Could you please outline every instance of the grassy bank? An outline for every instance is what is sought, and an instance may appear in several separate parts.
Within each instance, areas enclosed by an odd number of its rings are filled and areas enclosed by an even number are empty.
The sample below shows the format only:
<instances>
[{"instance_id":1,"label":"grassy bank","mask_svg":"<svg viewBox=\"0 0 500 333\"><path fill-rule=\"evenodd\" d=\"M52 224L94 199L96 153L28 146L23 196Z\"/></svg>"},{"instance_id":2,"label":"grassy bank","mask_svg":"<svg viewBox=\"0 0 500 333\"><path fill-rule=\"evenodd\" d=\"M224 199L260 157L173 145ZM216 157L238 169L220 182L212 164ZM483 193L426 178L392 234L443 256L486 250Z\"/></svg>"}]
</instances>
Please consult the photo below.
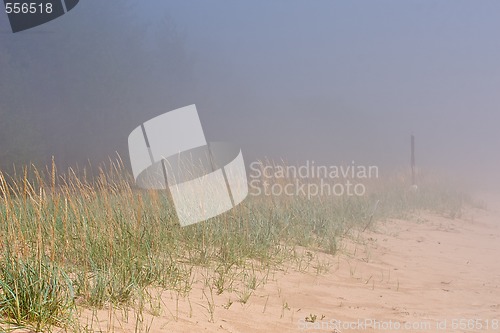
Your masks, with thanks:
<instances>
[{"instance_id":1,"label":"grassy bank","mask_svg":"<svg viewBox=\"0 0 500 333\"><path fill-rule=\"evenodd\" d=\"M415 210L428 209L453 218L460 215L465 201L464 196L433 180L420 186L418 191L411 191L404 175L374 182L365 196L318 196L311 198L300 196L250 196L235 209L204 222L180 228L174 210L163 191L147 191L136 189L130 176L124 169L120 160L103 167L95 177L72 170L60 175L53 164L43 171L28 167L12 177L0 173L0 315L4 328L28 327L37 331L60 327L69 331L84 330L75 319L77 307L101 308L107 306L133 307L151 297L147 290L154 288L173 290L181 296L188 295L194 282L194 271L201 267L206 269L205 282L210 291L219 294L236 289L237 284L244 285L247 291L241 293L241 301L247 301L250 292L259 282L255 270L269 271L286 262L295 262L299 268L311 255L296 250L298 246L334 254L341 248L342 237L371 227L376 220L391 217L403 217ZM206 308L210 312L210 297Z\"/></svg>"}]
</instances>

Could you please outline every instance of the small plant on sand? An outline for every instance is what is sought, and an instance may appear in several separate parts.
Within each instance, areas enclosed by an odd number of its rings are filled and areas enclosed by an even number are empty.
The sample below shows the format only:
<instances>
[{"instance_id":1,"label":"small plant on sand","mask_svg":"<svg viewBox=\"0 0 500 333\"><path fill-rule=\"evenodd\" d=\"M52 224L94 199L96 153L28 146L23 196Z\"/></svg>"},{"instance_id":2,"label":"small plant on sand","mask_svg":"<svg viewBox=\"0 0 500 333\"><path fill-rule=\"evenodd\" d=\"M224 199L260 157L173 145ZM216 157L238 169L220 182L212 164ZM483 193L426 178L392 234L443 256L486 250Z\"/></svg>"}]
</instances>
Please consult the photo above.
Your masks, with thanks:
<instances>
[{"instance_id":1,"label":"small plant on sand","mask_svg":"<svg viewBox=\"0 0 500 333\"><path fill-rule=\"evenodd\" d=\"M238 301L243 304L246 304L248 301L253 292L254 291L245 286L243 291L238 293Z\"/></svg>"},{"instance_id":2,"label":"small plant on sand","mask_svg":"<svg viewBox=\"0 0 500 333\"><path fill-rule=\"evenodd\" d=\"M313 323L317 321L318 320L318 316L315 314L311 314L308 316L306 316L305 321L308 322ZM319 320L323 320L325 317L323 314Z\"/></svg>"}]
</instances>

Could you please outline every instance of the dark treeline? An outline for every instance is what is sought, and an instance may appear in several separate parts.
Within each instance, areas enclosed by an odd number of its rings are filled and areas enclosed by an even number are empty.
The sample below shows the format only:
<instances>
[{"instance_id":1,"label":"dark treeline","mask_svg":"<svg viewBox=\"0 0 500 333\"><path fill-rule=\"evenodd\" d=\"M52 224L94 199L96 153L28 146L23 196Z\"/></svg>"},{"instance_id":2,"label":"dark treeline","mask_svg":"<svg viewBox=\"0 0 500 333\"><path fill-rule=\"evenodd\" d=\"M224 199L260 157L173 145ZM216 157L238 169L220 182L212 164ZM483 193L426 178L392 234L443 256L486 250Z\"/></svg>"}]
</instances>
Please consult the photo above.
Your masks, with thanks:
<instances>
[{"instance_id":1,"label":"dark treeline","mask_svg":"<svg viewBox=\"0 0 500 333\"><path fill-rule=\"evenodd\" d=\"M62 17L42 26L16 34L11 34L5 14L0 14L0 165L3 171L11 171L14 164L18 166L30 163L41 165L50 164L53 155L60 170L77 164L100 163L118 152L128 164L127 138L131 130L144 121L169 110L189 103L186 97L193 84L192 61L184 47L185 36L178 30L166 11L159 8L153 14L131 0L115 1L86 0L82 2L72 11Z\"/></svg>"}]
</instances>

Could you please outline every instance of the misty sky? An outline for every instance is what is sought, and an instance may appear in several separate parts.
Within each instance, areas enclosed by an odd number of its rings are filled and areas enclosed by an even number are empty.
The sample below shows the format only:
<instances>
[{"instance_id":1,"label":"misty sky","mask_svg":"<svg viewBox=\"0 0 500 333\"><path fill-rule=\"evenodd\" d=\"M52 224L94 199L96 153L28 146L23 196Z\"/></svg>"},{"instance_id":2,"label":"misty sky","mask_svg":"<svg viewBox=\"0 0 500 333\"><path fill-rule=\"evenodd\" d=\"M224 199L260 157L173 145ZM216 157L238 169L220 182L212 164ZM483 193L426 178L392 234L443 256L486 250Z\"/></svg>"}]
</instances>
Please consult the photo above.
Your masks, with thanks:
<instances>
[{"instance_id":1,"label":"misty sky","mask_svg":"<svg viewBox=\"0 0 500 333\"><path fill-rule=\"evenodd\" d=\"M408 160L409 135L413 132L417 139L417 160L429 167L447 167L478 172L495 173L499 166L500 74L500 2L491 1L181 1L169 4L169 10L177 25L187 32L189 49L195 54L199 87L204 97L198 108L213 111L214 116L202 115L210 137L224 136L255 144L256 149L272 154L281 152L287 156L329 158L344 160L354 159L366 163L404 165Z\"/></svg>"},{"instance_id":2,"label":"misty sky","mask_svg":"<svg viewBox=\"0 0 500 333\"><path fill-rule=\"evenodd\" d=\"M497 129L500 123L500 1L342 1L324 0L180 1L149 0L137 5L135 17L152 25L166 17L181 37L186 56L191 62L193 83L180 93L143 105L156 115L188 104L196 104L208 141L232 141L241 146L249 159L264 156L278 157L293 161L313 160L335 163L354 160L359 163L379 165L386 168L406 166L409 162L409 137L413 132L417 141L417 162L426 168L445 169L454 174L473 173L489 177L498 184L500 135ZM90 13L78 7L99 5L98 1L82 0L79 6L62 18L26 33L24 38L49 38L35 32L48 30L57 35L59 29L71 25L72 16ZM145 76L135 83L136 94L159 88ZM170 61L158 51L155 55L160 63ZM118 58L124 49L106 50ZM147 47L154 48L155 38L149 35ZM142 112L139 101L129 112ZM99 45L100 34L94 33L95 44ZM77 39L79 32L75 28L71 36ZM96 24L92 18L88 18L88 25ZM115 133L125 138L128 133Z\"/></svg>"}]
</instances>

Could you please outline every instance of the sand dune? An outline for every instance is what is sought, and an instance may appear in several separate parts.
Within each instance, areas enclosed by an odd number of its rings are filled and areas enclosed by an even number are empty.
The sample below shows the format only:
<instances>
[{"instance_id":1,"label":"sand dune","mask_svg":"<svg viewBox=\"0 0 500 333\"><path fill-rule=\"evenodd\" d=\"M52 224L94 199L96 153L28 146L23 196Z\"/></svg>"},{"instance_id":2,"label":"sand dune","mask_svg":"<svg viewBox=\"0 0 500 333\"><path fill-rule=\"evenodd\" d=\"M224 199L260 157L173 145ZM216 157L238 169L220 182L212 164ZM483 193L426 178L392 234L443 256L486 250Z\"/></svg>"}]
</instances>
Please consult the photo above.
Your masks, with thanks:
<instances>
[{"instance_id":1,"label":"sand dune","mask_svg":"<svg viewBox=\"0 0 500 333\"><path fill-rule=\"evenodd\" d=\"M260 272L259 278L268 273L267 282L252 290L247 302L243 304L238 293L209 294L202 291L202 282L196 283L188 298L179 298L167 291L157 297L163 308L154 316L145 311L139 321L132 310L127 321L120 310L99 310L91 321L91 311L85 310L82 314L82 322L92 322L92 330L131 332L138 328L152 332L401 332L460 332L475 331L496 332L500 330L500 268L498 256L500 252L500 213L491 202L488 210L470 209L459 219L451 219L434 214L424 213L415 214L408 220L392 220L380 222L371 230L346 240L342 252L334 256L311 252L309 265L299 272L296 266L271 272Z\"/></svg>"}]
</instances>

